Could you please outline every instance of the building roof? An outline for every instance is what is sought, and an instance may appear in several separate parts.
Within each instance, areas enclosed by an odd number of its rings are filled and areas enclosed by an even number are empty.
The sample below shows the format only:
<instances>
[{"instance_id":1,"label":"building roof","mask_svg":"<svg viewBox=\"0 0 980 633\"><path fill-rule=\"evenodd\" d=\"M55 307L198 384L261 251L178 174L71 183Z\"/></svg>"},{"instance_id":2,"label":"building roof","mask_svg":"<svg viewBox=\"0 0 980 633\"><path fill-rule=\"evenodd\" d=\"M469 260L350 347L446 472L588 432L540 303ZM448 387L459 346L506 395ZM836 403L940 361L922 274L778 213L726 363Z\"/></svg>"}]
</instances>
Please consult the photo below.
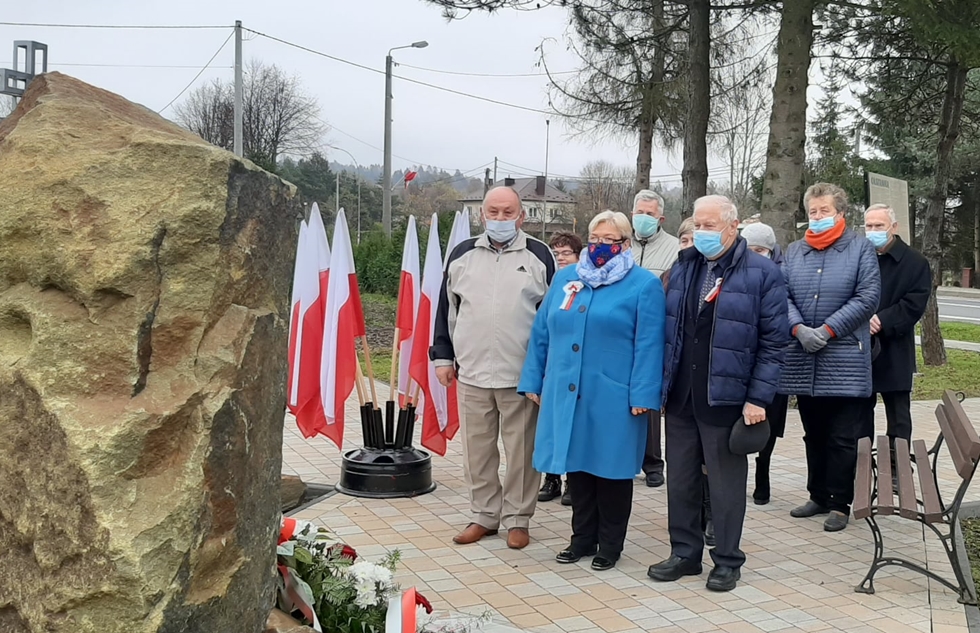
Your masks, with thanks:
<instances>
[{"instance_id":1,"label":"building roof","mask_svg":"<svg viewBox=\"0 0 980 633\"><path fill-rule=\"evenodd\" d=\"M575 200L570 194L563 192L549 183L546 183L544 196L538 194L536 189L538 176L528 178L513 178L514 185L506 185L507 179L498 181L497 185L510 186L516 190L525 203L546 201L550 203L571 203ZM457 199L462 203L482 202L483 196L479 194L468 194Z\"/></svg>"}]
</instances>

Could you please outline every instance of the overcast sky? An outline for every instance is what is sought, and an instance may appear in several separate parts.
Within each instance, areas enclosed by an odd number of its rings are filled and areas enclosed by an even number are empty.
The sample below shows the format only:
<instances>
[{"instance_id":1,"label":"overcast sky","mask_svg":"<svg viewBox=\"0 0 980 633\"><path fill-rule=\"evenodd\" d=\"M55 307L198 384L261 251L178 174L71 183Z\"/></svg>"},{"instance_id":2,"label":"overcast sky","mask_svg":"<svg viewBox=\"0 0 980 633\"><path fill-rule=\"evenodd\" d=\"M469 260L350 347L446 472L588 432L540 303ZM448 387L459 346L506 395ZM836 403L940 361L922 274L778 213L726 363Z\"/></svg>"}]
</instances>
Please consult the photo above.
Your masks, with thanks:
<instances>
[{"instance_id":1,"label":"overcast sky","mask_svg":"<svg viewBox=\"0 0 980 633\"><path fill-rule=\"evenodd\" d=\"M539 73L535 49L548 37L549 64L553 70L574 69L575 61L562 42L568 18L562 9L477 15L447 24L439 9L420 0L358 0L317 2L293 0L177 0L146 2L123 0L32 0L6 3L0 21L106 25L231 25L239 18L245 27L382 71L387 49L426 39L429 48L395 51L395 61L441 71L499 74ZM545 114L501 106L394 79L393 151L395 169L422 164L477 174L497 156L502 160L499 177L543 172L545 160ZM232 30L114 30L0 26L0 65L10 67L12 40L36 39L50 46L50 69L62 71L157 110L167 105L211 58ZM276 64L300 77L306 89L320 100L323 118L333 127L324 142L346 149L362 164L382 163L384 75L360 69L247 33L243 56ZM395 73L473 95L539 109L547 109L546 77L474 77L415 69L402 65ZM633 139L596 141L571 137L560 120L552 116L549 174L575 176L586 162L597 158L628 166L636 164ZM679 184L680 154L655 150L652 175L669 186ZM233 78L234 45L230 40L195 86L215 77ZM712 156L710 166L714 176L724 176L723 161ZM327 149L330 158L349 163L347 155ZM180 67L116 67L112 65Z\"/></svg>"}]
</instances>

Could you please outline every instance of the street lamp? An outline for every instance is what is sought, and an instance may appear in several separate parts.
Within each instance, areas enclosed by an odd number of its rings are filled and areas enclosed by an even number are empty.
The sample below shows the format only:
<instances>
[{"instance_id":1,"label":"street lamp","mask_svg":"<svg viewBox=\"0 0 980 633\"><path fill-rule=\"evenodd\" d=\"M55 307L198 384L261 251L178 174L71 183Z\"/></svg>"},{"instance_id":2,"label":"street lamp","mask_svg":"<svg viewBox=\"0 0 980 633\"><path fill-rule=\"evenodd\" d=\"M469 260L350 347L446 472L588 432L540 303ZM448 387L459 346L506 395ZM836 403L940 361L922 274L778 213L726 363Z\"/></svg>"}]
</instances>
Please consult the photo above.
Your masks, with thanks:
<instances>
[{"instance_id":1,"label":"street lamp","mask_svg":"<svg viewBox=\"0 0 980 633\"><path fill-rule=\"evenodd\" d=\"M393 66L392 51L409 48L424 48L428 46L427 41L418 41L408 45L391 48L386 56L385 73L385 110L384 133L384 143L383 190L383 227L386 234L390 239L392 231L391 197L392 193L391 176L391 130L392 116L391 112L392 106L392 72Z\"/></svg>"},{"instance_id":2,"label":"street lamp","mask_svg":"<svg viewBox=\"0 0 980 633\"><path fill-rule=\"evenodd\" d=\"M361 183L362 179L359 173L356 174L357 186L357 244L360 244L361 234ZM326 145L332 149L343 152L349 156L353 161L359 172L361 167L355 157L348 151L342 148L330 145ZM337 213L339 213L339 202L340 198L339 183L340 174L339 170L335 177L336 193L335 192L336 199Z\"/></svg>"}]
</instances>

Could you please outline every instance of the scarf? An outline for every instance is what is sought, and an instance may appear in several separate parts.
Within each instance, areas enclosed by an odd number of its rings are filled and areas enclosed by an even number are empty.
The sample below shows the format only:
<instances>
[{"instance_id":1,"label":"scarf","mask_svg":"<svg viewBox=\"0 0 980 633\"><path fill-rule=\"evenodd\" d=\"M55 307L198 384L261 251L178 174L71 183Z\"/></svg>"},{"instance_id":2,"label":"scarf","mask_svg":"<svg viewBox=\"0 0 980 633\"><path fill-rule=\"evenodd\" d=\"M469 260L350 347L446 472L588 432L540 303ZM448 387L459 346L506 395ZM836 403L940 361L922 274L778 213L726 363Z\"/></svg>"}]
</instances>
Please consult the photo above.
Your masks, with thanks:
<instances>
[{"instance_id":1,"label":"scarf","mask_svg":"<svg viewBox=\"0 0 980 633\"><path fill-rule=\"evenodd\" d=\"M577 264L576 271L581 281L594 289L600 286L612 284L623 279L635 263L631 251L626 249L606 262L602 267L595 267L585 251Z\"/></svg>"},{"instance_id":2,"label":"scarf","mask_svg":"<svg viewBox=\"0 0 980 633\"><path fill-rule=\"evenodd\" d=\"M808 228L805 234L805 239L810 246L818 250L823 250L829 247L841 237L846 229L846 222L842 218L836 222L833 228L818 234L813 232Z\"/></svg>"}]
</instances>

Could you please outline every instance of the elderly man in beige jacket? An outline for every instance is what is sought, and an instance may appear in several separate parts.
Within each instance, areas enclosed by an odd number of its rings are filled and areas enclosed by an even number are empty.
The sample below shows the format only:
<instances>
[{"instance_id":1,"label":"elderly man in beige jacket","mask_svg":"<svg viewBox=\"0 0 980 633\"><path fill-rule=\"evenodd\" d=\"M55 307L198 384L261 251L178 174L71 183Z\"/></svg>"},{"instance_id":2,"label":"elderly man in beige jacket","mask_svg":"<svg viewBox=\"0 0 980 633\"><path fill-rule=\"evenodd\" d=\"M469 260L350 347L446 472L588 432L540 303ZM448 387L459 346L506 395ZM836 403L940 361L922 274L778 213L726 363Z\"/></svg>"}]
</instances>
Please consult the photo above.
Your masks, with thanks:
<instances>
[{"instance_id":1,"label":"elderly man in beige jacket","mask_svg":"<svg viewBox=\"0 0 980 633\"><path fill-rule=\"evenodd\" d=\"M632 213L633 236L632 241L632 250L636 263L662 278L665 272L669 270L677 259L680 246L677 238L661 229L664 217L664 201L660 194L650 190L641 190L635 195ZM662 457L661 434L661 420L659 412L651 411L649 415L649 427L647 435L647 445L642 468L647 486L658 487L664 484L664 462Z\"/></svg>"},{"instance_id":2,"label":"elderly man in beige jacket","mask_svg":"<svg viewBox=\"0 0 980 633\"><path fill-rule=\"evenodd\" d=\"M525 216L519 193L507 186L489 190L480 209L485 232L458 245L449 256L435 320L434 338L430 353L440 383L447 387L458 380L457 397L461 424L465 480L469 488L472 522L452 540L458 544L469 544L496 533L501 526L507 530L507 545L518 550L529 544L529 522L536 505L540 476L532 465L538 406L516 392L534 319L554 275L556 263L549 246L520 230ZM498 439L503 442L507 465L502 485L498 473L500 462Z\"/></svg>"}]
</instances>

